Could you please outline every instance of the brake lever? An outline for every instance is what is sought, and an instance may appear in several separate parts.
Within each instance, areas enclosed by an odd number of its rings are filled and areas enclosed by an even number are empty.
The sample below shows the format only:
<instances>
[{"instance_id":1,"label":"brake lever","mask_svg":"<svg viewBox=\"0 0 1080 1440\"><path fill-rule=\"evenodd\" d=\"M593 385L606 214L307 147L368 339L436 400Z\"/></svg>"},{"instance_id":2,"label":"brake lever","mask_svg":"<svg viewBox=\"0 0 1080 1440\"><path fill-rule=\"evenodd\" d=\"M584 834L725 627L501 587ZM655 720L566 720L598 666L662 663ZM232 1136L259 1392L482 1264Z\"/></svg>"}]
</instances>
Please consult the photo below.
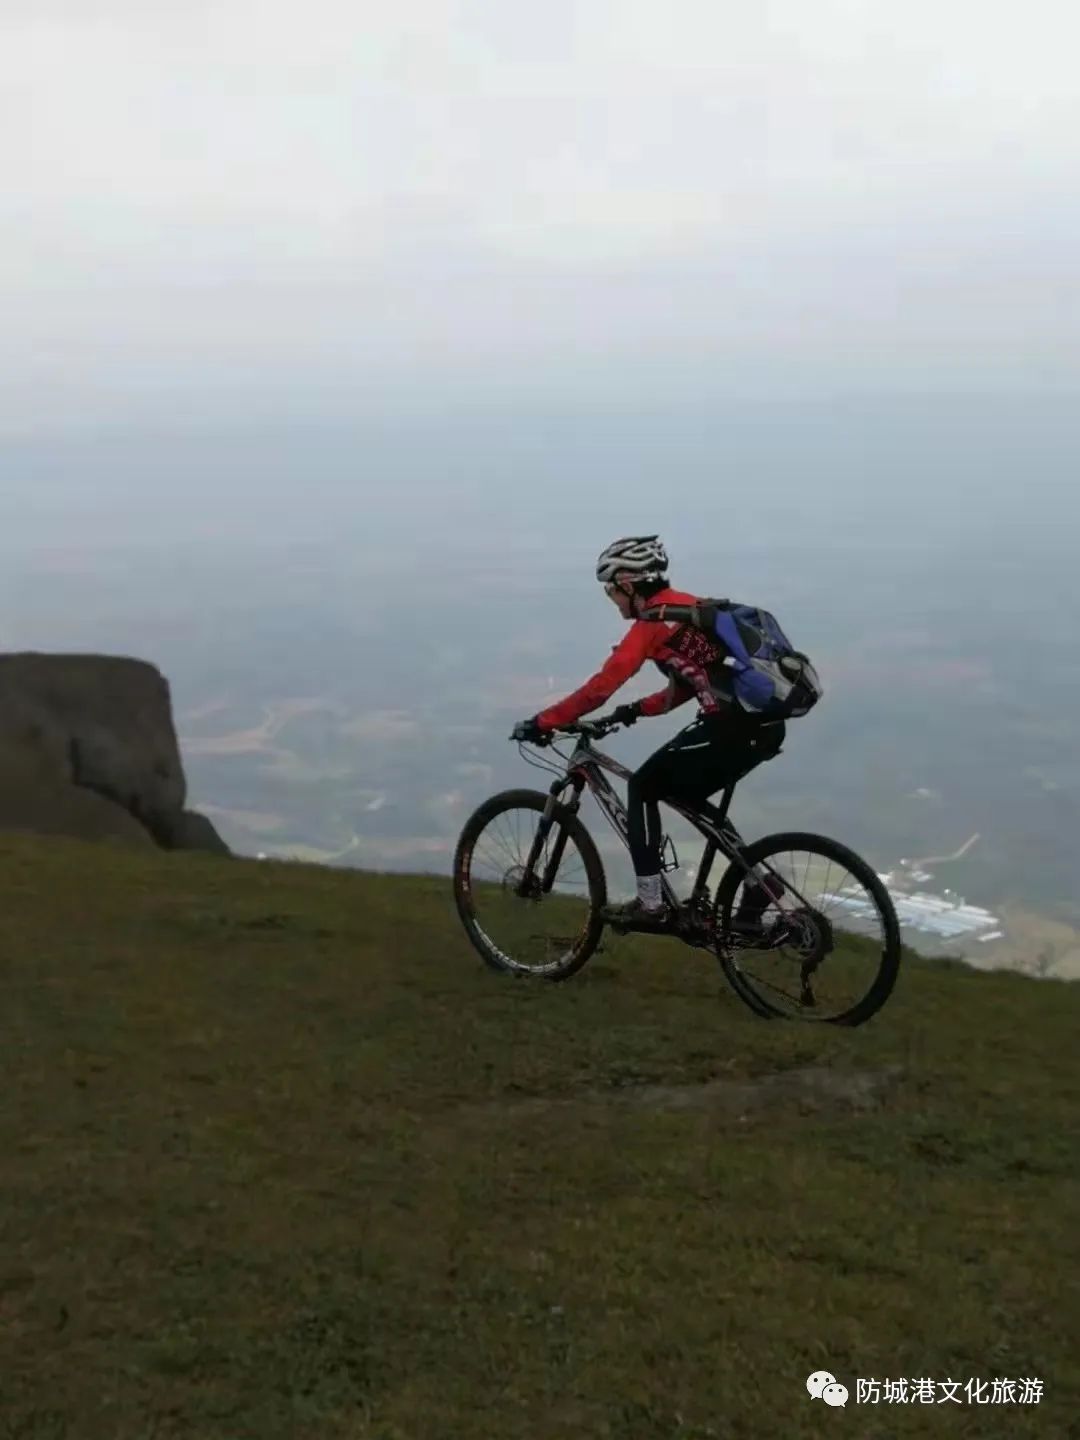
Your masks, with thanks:
<instances>
[{"instance_id":1,"label":"brake lever","mask_svg":"<svg viewBox=\"0 0 1080 1440\"><path fill-rule=\"evenodd\" d=\"M619 727L617 722L603 721L587 722L581 726L583 735L590 739L601 739Z\"/></svg>"}]
</instances>

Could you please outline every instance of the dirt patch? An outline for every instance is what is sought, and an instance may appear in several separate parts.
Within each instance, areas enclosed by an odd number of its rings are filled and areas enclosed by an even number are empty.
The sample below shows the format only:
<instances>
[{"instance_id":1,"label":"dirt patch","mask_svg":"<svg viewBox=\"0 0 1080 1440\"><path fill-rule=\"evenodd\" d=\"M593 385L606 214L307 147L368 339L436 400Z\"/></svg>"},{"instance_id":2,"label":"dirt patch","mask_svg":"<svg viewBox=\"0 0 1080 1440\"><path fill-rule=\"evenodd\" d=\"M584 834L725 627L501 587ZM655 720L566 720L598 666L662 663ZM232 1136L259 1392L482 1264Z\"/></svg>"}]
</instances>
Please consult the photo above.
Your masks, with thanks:
<instances>
[{"instance_id":1,"label":"dirt patch","mask_svg":"<svg viewBox=\"0 0 1080 1440\"><path fill-rule=\"evenodd\" d=\"M534 1113L584 1104L632 1106L661 1111L707 1110L728 1119L739 1120L758 1112L777 1109L807 1113L838 1109L861 1112L879 1109L895 1092L904 1074L899 1066L875 1071L837 1070L821 1067L805 1067L744 1080L722 1078L691 1085L637 1084L592 1089L558 1097L525 1097L483 1107Z\"/></svg>"},{"instance_id":2,"label":"dirt patch","mask_svg":"<svg viewBox=\"0 0 1080 1440\"><path fill-rule=\"evenodd\" d=\"M718 1079L698 1085L678 1086L660 1085L637 1087L618 1098L651 1108L669 1110L703 1108L739 1115L766 1108L796 1109L801 1112L840 1108L863 1111L879 1108L899 1083L900 1069L876 1072L842 1071L818 1067L808 1067L741 1081Z\"/></svg>"}]
</instances>

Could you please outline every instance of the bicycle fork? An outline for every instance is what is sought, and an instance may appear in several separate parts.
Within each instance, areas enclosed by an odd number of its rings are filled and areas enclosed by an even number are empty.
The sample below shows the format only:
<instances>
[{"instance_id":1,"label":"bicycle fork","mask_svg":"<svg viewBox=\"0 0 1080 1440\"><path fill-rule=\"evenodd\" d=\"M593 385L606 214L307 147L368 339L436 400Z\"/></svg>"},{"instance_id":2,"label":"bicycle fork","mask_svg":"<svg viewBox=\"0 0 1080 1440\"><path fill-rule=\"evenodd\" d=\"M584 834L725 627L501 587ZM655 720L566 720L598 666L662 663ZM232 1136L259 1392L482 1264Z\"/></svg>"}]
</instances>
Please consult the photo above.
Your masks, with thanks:
<instances>
[{"instance_id":1,"label":"bicycle fork","mask_svg":"<svg viewBox=\"0 0 1080 1440\"><path fill-rule=\"evenodd\" d=\"M569 780L561 779L552 785L527 858L522 877L516 889L518 895L524 897L537 894L534 875L535 868L543 853L549 834L555 822L555 813L560 804L559 797L569 784L574 788L573 800L563 808L572 814L577 810L584 781L577 776ZM561 826L539 882L539 894L551 893L565 849L568 837L568 827Z\"/></svg>"}]
</instances>

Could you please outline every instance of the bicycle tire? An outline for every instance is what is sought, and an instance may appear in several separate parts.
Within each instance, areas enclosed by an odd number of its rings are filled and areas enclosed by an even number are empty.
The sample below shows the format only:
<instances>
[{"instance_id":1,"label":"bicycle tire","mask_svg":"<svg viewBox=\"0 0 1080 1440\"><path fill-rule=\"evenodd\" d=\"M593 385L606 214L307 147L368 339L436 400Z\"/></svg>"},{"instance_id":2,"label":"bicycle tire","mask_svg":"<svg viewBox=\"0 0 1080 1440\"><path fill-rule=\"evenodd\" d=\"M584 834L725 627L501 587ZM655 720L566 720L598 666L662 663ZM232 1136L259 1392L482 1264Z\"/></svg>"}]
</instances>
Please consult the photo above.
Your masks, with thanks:
<instances>
[{"instance_id":1,"label":"bicycle tire","mask_svg":"<svg viewBox=\"0 0 1080 1440\"><path fill-rule=\"evenodd\" d=\"M484 802L465 823L455 850L453 869L453 886L456 907L470 942L488 967L498 972L557 981L567 979L581 969L596 949L604 928L603 911L606 905L606 877L597 847L579 817L558 803L553 814L554 823L562 826L576 846L584 864L589 893L589 910L586 922L567 955L558 965L539 971L517 964L495 945L479 925L472 902L470 867L473 850L483 831L499 815L515 810L544 811L551 797L538 791L519 789L499 793Z\"/></svg>"}]
</instances>

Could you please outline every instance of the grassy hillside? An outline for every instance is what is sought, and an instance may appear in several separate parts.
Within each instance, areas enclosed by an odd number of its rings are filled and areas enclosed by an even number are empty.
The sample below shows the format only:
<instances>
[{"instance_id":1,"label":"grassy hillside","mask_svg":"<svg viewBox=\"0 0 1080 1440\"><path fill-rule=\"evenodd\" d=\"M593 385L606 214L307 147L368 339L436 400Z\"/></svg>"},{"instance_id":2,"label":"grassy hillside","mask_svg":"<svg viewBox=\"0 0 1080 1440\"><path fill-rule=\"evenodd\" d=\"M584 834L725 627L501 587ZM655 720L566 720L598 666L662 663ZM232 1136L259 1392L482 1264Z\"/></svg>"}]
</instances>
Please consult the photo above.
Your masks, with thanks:
<instances>
[{"instance_id":1,"label":"grassy hillside","mask_svg":"<svg viewBox=\"0 0 1080 1440\"><path fill-rule=\"evenodd\" d=\"M272 1440L293 1436L324 1440L703 1440L708 1437L1078 1436L1076 1244L1079 990L1066 984L910 962L886 1011L862 1030L843 1033L758 1021L730 995L710 958L667 942L619 941L564 987L515 982L484 971L459 932L447 882L0 836L0 1147L0 1436L5 1440ZM856 1377L1041 1378L1040 1405L855 1405ZM824 1367L853 1389L845 1417L806 1397L804 1379Z\"/></svg>"}]
</instances>

